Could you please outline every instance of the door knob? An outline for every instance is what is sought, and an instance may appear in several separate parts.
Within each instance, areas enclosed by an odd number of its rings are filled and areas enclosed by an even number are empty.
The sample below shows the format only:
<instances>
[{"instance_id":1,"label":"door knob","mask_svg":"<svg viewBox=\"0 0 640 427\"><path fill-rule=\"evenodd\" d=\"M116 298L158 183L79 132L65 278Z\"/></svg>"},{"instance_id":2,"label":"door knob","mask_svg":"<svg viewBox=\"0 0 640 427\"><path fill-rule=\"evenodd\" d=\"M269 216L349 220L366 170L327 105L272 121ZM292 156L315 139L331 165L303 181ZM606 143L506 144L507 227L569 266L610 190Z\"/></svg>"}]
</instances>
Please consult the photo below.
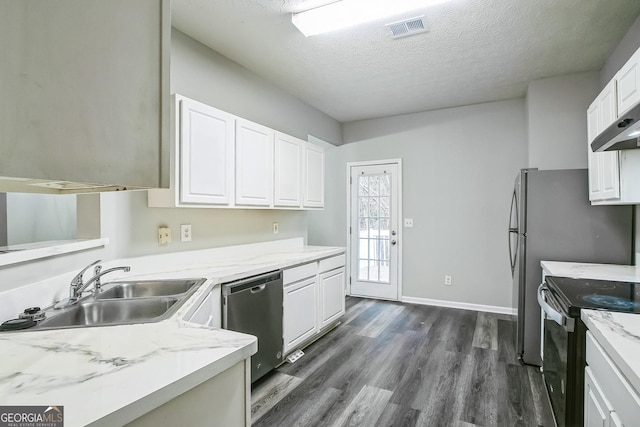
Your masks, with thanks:
<instances>
[{"instance_id":1,"label":"door knob","mask_svg":"<svg viewBox=\"0 0 640 427\"><path fill-rule=\"evenodd\" d=\"M392 245L396 245L397 241L396 240L392 240L391 243Z\"/></svg>"},{"instance_id":2,"label":"door knob","mask_svg":"<svg viewBox=\"0 0 640 427\"><path fill-rule=\"evenodd\" d=\"M392 232L391 230L391 235L394 236L397 234L395 230L393 230Z\"/></svg>"}]
</instances>

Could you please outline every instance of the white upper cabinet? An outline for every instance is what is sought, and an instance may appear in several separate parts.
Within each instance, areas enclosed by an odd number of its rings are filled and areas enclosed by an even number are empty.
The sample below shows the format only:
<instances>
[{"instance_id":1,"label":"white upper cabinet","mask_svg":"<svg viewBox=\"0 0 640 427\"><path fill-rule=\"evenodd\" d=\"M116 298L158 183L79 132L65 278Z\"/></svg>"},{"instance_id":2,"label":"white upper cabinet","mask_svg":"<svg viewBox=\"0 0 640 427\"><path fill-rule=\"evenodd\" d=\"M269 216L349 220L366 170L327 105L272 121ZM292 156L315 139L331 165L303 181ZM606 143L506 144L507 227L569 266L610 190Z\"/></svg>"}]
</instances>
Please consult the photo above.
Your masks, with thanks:
<instances>
[{"instance_id":1,"label":"white upper cabinet","mask_svg":"<svg viewBox=\"0 0 640 427\"><path fill-rule=\"evenodd\" d=\"M617 119L616 101L616 81L612 80L596 98L587 111L588 139L587 143L589 172L589 200L594 201L600 201L620 198L619 157L618 151L594 153L591 148L591 142L605 129Z\"/></svg>"},{"instance_id":2,"label":"white upper cabinet","mask_svg":"<svg viewBox=\"0 0 640 427\"><path fill-rule=\"evenodd\" d=\"M304 161L303 165L304 183L303 192L304 196L303 203L303 207L316 208L320 208L324 207L324 149L314 144L306 143L304 151Z\"/></svg>"},{"instance_id":3,"label":"white upper cabinet","mask_svg":"<svg viewBox=\"0 0 640 427\"><path fill-rule=\"evenodd\" d=\"M292 209L321 208L324 204L324 150L320 147L180 95L174 94L170 110L173 129L168 157L170 165L170 184L168 189L149 189L148 194L148 207L158 207Z\"/></svg>"},{"instance_id":4,"label":"white upper cabinet","mask_svg":"<svg viewBox=\"0 0 640 427\"><path fill-rule=\"evenodd\" d=\"M274 206L287 207L300 207L302 204L302 164L305 141L277 132L275 138L274 189Z\"/></svg>"},{"instance_id":5,"label":"white upper cabinet","mask_svg":"<svg viewBox=\"0 0 640 427\"><path fill-rule=\"evenodd\" d=\"M232 201L233 181L234 137L234 116L206 105L187 99L180 99L179 104L180 116L179 120L180 156L180 202L186 203L229 205Z\"/></svg>"},{"instance_id":6,"label":"white upper cabinet","mask_svg":"<svg viewBox=\"0 0 640 427\"><path fill-rule=\"evenodd\" d=\"M125 188L152 188L168 186L169 182L162 182L163 166L170 167L161 154L169 145L169 78L170 8L168 0L120 0L98 1L64 0L49 1L35 0L0 1L0 50L2 54L2 77L0 81L0 134L0 176L55 181L66 181L86 184L73 186L55 182L51 188L24 182L30 192L82 191L88 189L95 191ZM4 182L0 179L0 192Z\"/></svg>"},{"instance_id":7,"label":"white upper cabinet","mask_svg":"<svg viewBox=\"0 0 640 427\"><path fill-rule=\"evenodd\" d=\"M610 126L621 120L628 111L640 102L640 50L639 48L597 97L587 111L588 129L589 197L593 205L620 204L640 204L640 186L636 184L640 181L640 150L627 150L593 153L591 149L591 142Z\"/></svg>"},{"instance_id":8,"label":"white upper cabinet","mask_svg":"<svg viewBox=\"0 0 640 427\"><path fill-rule=\"evenodd\" d=\"M273 197L273 165L274 131L264 126L242 119L238 118L236 122L236 194L235 201L237 205L263 206L267 207L272 205Z\"/></svg>"},{"instance_id":9,"label":"white upper cabinet","mask_svg":"<svg viewBox=\"0 0 640 427\"><path fill-rule=\"evenodd\" d=\"M618 94L617 105L619 115L623 115L625 113L632 107L640 102L640 48L621 69L620 69L615 78L617 81L618 88L617 93Z\"/></svg>"}]
</instances>

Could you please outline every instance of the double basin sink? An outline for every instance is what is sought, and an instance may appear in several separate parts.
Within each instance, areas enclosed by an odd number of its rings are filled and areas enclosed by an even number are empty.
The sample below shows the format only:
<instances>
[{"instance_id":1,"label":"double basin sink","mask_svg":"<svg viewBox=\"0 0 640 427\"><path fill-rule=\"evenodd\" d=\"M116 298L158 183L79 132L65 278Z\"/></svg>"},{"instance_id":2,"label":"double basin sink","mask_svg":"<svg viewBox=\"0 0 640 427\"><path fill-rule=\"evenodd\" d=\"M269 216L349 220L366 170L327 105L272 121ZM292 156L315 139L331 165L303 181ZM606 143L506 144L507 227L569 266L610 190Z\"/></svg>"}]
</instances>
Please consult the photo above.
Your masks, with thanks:
<instances>
[{"instance_id":1,"label":"double basin sink","mask_svg":"<svg viewBox=\"0 0 640 427\"><path fill-rule=\"evenodd\" d=\"M39 322L33 330L80 327L118 325L140 323L157 322L171 317L179 308L199 287L207 279L177 279L169 280L126 281L105 283L101 293L83 298L76 303L60 310L52 308L45 312L45 319Z\"/></svg>"}]
</instances>

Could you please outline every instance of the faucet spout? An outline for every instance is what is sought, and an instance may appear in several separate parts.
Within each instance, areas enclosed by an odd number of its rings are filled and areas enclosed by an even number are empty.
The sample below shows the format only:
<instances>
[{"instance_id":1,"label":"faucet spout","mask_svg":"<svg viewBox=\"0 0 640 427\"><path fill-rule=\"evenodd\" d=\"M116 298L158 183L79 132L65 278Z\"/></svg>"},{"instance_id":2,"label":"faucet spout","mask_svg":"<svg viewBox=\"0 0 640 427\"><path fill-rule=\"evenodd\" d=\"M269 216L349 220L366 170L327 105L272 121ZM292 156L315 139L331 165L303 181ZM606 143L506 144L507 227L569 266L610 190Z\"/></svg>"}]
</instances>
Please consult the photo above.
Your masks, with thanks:
<instances>
[{"instance_id":1,"label":"faucet spout","mask_svg":"<svg viewBox=\"0 0 640 427\"><path fill-rule=\"evenodd\" d=\"M123 266L117 267L112 268L99 272L85 283L83 284L74 291L74 299L76 300L81 297L82 293L93 283L95 283L95 289L99 292L100 287L99 282L100 284L100 278L105 275L112 272L116 271L120 271L129 272L131 268L128 266Z\"/></svg>"}]
</instances>

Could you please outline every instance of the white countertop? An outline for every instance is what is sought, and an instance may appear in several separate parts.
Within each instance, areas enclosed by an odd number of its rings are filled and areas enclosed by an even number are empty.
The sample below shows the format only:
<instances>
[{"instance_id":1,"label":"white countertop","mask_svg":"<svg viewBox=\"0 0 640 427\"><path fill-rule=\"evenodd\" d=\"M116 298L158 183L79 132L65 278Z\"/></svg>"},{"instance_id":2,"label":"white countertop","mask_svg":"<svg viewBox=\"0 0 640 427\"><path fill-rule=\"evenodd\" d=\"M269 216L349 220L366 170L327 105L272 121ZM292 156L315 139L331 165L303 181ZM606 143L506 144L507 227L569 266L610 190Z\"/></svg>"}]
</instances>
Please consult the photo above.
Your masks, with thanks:
<instances>
[{"instance_id":1,"label":"white countertop","mask_svg":"<svg viewBox=\"0 0 640 427\"><path fill-rule=\"evenodd\" d=\"M291 240L119 260L103 264L105 268L126 264L132 267L131 273L115 273L113 278L208 278L207 282L184 304L172 318L159 323L42 331L0 333L0 402L4 405L64 405L66 421L67 426L96 425L122 425L144 414L245 359L257 351L256 338L248 335L192 324L182 320L215 285L265 272L284 268L344 253L344 248L291 245ZM71 273L34 284L21 292L17 290L0 294L0 303L5 313L17 313L37 298L41 298L35 303L43 305L65 295Z\"/></svg>"},{"instance_id":2,"label":"white countertop","mask_svg":"<svg viewBox=\"0 0 640 427\"><path fill-rule=\"evenodd\" d=\"M581 319L633 387L640 395L640 315L596 310L581 310ZM541 266L547 275L564 277L629 282L640 282L640 268L636 266L542 261Z\"/></svg>"},{"instance_id":3,"label":"white countertop","mask_svg":"<svg viewBox=\"0 0 640 427\"><path fill-rule=\"evenodd\" d=\"M640 282L640 267L627 265L592 264L588 263L554 262L556 261L541 261L541 266L546 275L574 278L587 278L599 280L621 281L630 282Z\"/></svg>"},{"instance_id":4,"label":"white countertop","mask_svg":"<svg viewBox=\"0 0 640 427\"><path fill-rule=\"evenodd\" d=\"M640 315L633 314L591 310L581 310L581 319L610 357L639 395L640 393Z\"/></svg>"}]
</instances>

